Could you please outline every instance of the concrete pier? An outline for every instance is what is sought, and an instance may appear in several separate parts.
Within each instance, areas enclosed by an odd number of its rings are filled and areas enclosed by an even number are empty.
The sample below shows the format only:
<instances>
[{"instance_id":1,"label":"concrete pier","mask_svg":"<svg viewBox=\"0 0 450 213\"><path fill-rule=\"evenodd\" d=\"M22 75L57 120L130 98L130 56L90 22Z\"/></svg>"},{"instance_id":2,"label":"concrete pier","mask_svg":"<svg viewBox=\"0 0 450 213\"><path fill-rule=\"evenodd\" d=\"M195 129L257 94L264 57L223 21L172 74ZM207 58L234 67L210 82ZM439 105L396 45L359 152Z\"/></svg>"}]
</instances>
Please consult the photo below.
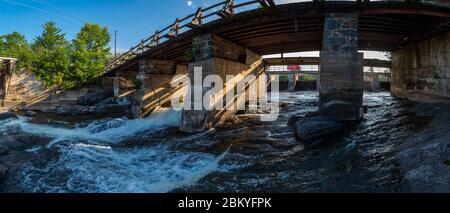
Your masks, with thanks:
<instances>
[{"instance_id":1,"label":"concrete pier","mask_svg":"<svg viewBox=\"0 0 450 213\"><path fill-rule=\"evenodd\" d=\"M139 62L139 73L136 78L135 83L135 88L134 99L131 110L133 117L134 118L138 118L140 117L142 112L141 113L142 108L144 95L146 94L146 83L148 76L148 67L147 60L144 59Z\"/></svg>"},{"instance_id":2,"label":"concrete pier","mask_svg":"<svg viewBox=\"0 0 450 213\"><path fill-rule=\"evenodd\" d=\"M324 31L323 38L323 45L320 54L319 83L318 87L320 94L320 112L329 117L339 120L360 120L363 116L362 106L364 85L363 78L363 54L358 53L358 15L350 13L330 13L325 15Z\"/></svg>"},{"instance_id":3,"label":"concrete pier","mask_svg":"<svg viewBox=\"0 0 450 213\"><path fill-rule=\"evenodd\" d=\"M194 82L191 82L191 108L183 110L181 130L189 133L200 132L218 125L232 116L238 111L238 107L245 104L245 98L247 91L240 95L238 85L239 82L245 80L246 77L252 74L258 76L264 71L265 67L260 56L250 50L247 49L213 34L205 34L193 39L193 62L189 63L188 75L192 81L196 78L200 77L201 82L209 75L218 75L222 80L224 85L214 85L214 88L223 88L218 92L211 92L213 86L209 85L198 85ZM202 97L212 99L211 103L221 109L205 109L203 105L199 108L198 104L203 103ZM203 76L195 76L195 72L201 70ZM227 75L235 76L231 79L227 78ZM200 90L201 97L197 94ZM245 87L240 89L248 90Z\"/></svg>"}]
</instances>

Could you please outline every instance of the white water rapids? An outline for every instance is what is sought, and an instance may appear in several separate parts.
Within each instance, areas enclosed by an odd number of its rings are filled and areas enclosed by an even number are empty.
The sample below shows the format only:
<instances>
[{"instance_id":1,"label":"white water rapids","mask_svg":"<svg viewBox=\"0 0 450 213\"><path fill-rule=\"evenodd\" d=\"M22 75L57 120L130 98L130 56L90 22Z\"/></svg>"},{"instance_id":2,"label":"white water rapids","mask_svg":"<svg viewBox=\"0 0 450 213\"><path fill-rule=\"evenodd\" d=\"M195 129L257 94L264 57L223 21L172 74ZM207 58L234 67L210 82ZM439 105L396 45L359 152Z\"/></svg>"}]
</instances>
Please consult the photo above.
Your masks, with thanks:
<instances>
[{"instance_id":1,"label":"white water rapids","mask_svg":"<svg viewBox=\"0 0 450 213\"><path fill-rule=\"evenodd\" d=\"M0 136L15 133L23 133L52 138L46 148L56 148L60 154L59 158L42 168L37 168L30 164L23 167L20 172L21 186L25 191L46 192L168 192L179 187L191 185L208 174L218 169L219 161L224 158L225 153L219 156L203 153L174 151L164 144L157 144L135 148L111 148L127 139L157 132L169 128L178 126L181 118L181 112L167 109L159 109L147 118L138 120L114 119L95 121L86 125L70 128L50 125L32 124L29 119L21 117L20 119L0 122ZM28 151L32 152L39 151L42 147L37 147Z\"/></svg>"}]
</instances>

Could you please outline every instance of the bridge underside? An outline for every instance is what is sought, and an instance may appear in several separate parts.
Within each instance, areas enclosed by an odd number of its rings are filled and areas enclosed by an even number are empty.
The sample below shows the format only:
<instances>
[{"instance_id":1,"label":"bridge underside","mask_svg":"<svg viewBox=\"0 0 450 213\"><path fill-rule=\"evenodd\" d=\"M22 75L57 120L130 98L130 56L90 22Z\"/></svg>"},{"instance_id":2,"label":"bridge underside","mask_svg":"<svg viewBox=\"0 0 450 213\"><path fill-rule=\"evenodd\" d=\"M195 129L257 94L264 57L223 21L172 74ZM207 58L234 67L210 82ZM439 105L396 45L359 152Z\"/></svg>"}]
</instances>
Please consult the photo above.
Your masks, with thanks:
<instances>
[{"instance_id":1,"label":"bridge underside","mask_svg":"<svg viewBox=\"0 0 450 213\"><path fill-rule=\"evenodd\" d=\"M184 59L186 55L192 48L192 38L207 32L215 34L237 44L252 50L260 55L321 50L325 13L336 12L354 13L359 15L358 42L359 50L390 51L395 51L410 44L416 43L446 32L450 30L450 12L446 8L428 5L406 5L393 2L371 2L363 7L357 5L353 2L330 2L324 5L320 5L309 2L278 5L275 9L256 10L237 14L230 18L216 20L204 26L200 29L187 31L176 38L169 40L131 60L118 68L137 72L139 68L138 62L140 58L148 58L166 60L187 64Z\"/></svg>"}]
</instances>

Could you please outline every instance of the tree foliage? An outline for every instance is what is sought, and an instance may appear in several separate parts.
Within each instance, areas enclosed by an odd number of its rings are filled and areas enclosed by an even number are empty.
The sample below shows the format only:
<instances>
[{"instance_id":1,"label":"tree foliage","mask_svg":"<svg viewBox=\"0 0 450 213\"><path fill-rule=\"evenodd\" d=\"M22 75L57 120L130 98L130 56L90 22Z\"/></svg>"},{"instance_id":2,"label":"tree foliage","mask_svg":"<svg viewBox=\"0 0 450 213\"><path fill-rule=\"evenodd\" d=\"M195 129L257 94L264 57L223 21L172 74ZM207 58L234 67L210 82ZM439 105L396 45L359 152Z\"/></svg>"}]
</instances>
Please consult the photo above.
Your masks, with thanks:
<instances>
[{"instance_id":1,"label":"tree foliage","mask_svg":"<svg viewBox=\"0 0 450 213\"><path fill-rule=\"evenodd\" d=\"M17 32L13 32L13 33L5 35L0 36L0 56L18 58L17 66L18 70L27 69L31 69L32 65L33 58L33 54L31 49L25 37L21 34Z\"/></svg>"},{"instance_id":2,"label":"tree foliage","mask_svg":"<svg viewBox=\"0 0 450 213\"><path fill-rule=\"evenodd\" d=\"M65 34L63 34L61 29L58 28L54 22L50 22L43 25L44 30L41 35L36 38L32 48L35 54L35 59L33 62L33 70L37 75L47 86L51 86L55 85L62 86L64 83L64 77L69 71L70 60L69 53L69 44L65 38Z\"/></svg>"},{"instance_id":3,"label":"tree foliage","mask_svg":"<svg viewBox=\"0 0 450 213\"><path fill-rule=\"evenodd\" d=\"M111 58L111 51L108 45L110 41L110 36L107 28L103 28L97 24L92 24L88 23L84 25L74 39L70 42L66 40L65 35L60 28L58 28L54 22L50 22L43 25L43 31L41 35L36 37L32 45L30 46L24 36L17 32L0 36L0 56L17 58L19 70L33 71L47 87L58 86L67 89L75 88L91 82L102 74L107 64Z\"/></svg>"},{"instance_id":4,"label":"tree foliage","mask_svg":"<svg viewBox=\"0 0 450 213\"><path fill-rule=\"evenodd\" d=\"M96 24L90 24L88 23L83 26L72 43L73 50L72 55L73 67L69 79L72 84L79 83L83 84L88 83L102 74L111 56L111 51L107 44L110 42L110 36L107 28L103 28Z\"/></svg>"}]
</instances>

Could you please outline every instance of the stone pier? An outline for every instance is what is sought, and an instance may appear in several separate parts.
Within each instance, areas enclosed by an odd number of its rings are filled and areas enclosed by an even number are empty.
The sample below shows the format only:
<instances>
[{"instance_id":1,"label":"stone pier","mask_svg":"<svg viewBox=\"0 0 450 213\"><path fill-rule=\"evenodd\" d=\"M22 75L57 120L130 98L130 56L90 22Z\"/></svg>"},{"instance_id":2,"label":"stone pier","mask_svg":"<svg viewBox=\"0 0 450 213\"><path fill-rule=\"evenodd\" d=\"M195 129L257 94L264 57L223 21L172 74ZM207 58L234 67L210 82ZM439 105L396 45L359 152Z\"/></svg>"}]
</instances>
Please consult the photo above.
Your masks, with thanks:
<instances>
[{"instance_id":1,"label":"stone pier","mask_svg":"<svg viewBox=\"0 0 450 213\"><path fill-rule=\"evenodd\" d=\"M176 88L172 88L172 80L177 75L185 75L187 72L187 65L177 64L172 61L152 59L142 59L139 63L139 71L133 80L135 91L133 97L133 102L131 111L133 119L147 116L155 109L160 106L164 106L169 104L174 93L179 92L186 86L181 86ZM117 90L116 86L114 90Z\"/></svg>"},{"instance_id":2,"label":"stone pier","mask_svg":"<svg viewBox=\"0 0 450 213\"><path fill-rule=\"evenodd\" d=\"M261 57L255 53L247 49L213 34L205 34L193 39L193 60L188 67L188 75L191 80L191 105L190 109L184 109L182 115L181 131L192 133L199 132L215 127L232 116L237 112L238 106L242 106L245 102L239 94L237 84L251 74L258 76L265 71L265 67ZM223 80L223 85L198 85L194 83L194 72L201 70L203 76L197 76L202 81L208 76L213 74L218 76ZM203 103L202 98L206 95L212 100L214 107L217 103L221 103L225 108L220 110L216 109L206 109L203 105L199 107L198 104ZM219 93L211 91L212 87L217 88L223 88ZM246 90L244 95L248 96L248 92L247 88L240 88ZM231 79L227 78L227 75L235 76ZM201 97L197 95L200 90ZM225 98L228 97L235 97L231 99ZM197 107L194 105L197 101Z\"/></svg>"},{"instance_id":3,"label":"stone pier","mask_svg":"<svg viewBox=\"0 0 450 213\"><path fill-rule=\"evenodd\" d=\"M358 120L362 119L363 115L362 105L364 85L363 76L363 63L364 61L363 54L358 53L358 15L350 13L330 13L325 15L323 42L322 49L320 55L319 83L318 87L320 94L320 113L337 120L348 121Z\"/></svg>"},{"instance_id":4,"label":"stone pier","mask_svg":"<svg viewBox=\"0 0 450 213\"><path fill-rule=\"evenodd\" d=\"M424 41L406 46L392 53L392 77L391 90L394 95L400 98L405 98L412 101L423 102L450 102L450 32Z\"/></svg>"},{"instance_id":5,"label":"stone pier","mask_svg":"<svg viewBox=\"0 0 450 213\"><path fill-rule=\"evenodd\" d=\"M133 117L134 118L138 118L140 117L142 112L143 98L146 93L146 83L148 76L148 67L147 60L143 59L139 62L139 72L136 78L135 83L135 88L134 99L131 110Z\"/></svg>"}]
</instances>

